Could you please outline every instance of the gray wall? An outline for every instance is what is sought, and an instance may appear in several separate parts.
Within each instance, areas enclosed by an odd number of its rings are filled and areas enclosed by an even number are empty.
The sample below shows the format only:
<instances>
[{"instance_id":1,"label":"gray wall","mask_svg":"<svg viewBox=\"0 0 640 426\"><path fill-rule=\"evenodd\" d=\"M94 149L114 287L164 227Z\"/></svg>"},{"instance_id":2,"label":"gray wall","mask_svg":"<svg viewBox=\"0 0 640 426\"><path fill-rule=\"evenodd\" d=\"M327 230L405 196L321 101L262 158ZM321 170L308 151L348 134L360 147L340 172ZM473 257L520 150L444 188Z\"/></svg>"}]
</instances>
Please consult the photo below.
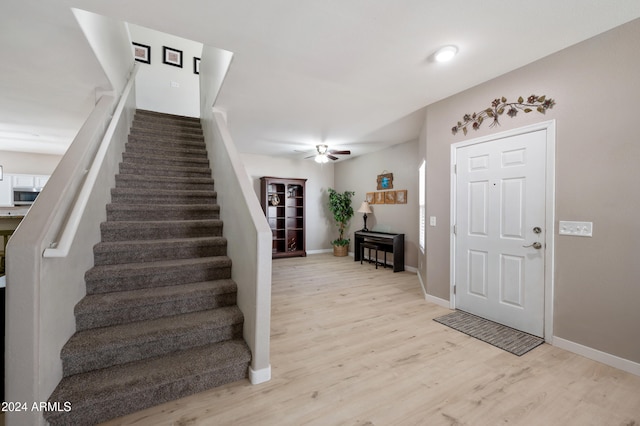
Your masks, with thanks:
<instances>
[{"instance_id":1,"label":"gray wall","mask_svg":"<svg viewBox=\"0 0 640 426\"><path fill-rule=\"evenodd\" d=\"M418 140L414 140L393 146L389 148L373 153L338 162L335 166L335 189L340 192L347 191L354 191L353 208L357 211L368 192L377 192L377 176L385 171L393 174L393 190L407 189L407 204L377 204L370 206L374 214L368 215L367 228L371 229L376 225L381 225L389 228L389 232L405 233L405 265L414 268L418 268L418 228L418 168L420 164ZM353 251L353 233L363 228L363 214L356 212L347 231L347 234L352 241L349 249ZM334 237L338 237L336 229Z\"/></svg>"},{"instance_id":2,"label":"gray wall","mask_svg":"<svg viewBox=\"0 0 640 426\"><path fill-rule=\"evenodd\" d=\"M554 315L554 335L605 352L640 363L640 341L638 337L640 289L638 282L640 271L637 252L640 224L636 217L640 208L640 174L637 164L640 154L637 132L637 101L640 97L640 50L636 47L640 36L640 19L627 24L461 93L429 106L421 143L426 144L427 174L427 216L438 216L438 227L427 227L426 276L427 293L443 299L449 299L449 281L450 147L452 143L551 119L556 119L556 230ZM501 117L501 126L490 128L486 121L479 131L470 130L468 135L452 135L451 128L463 115L487 108L495 97L505 96L511 101L531 94L544 95L556 99L557 105L544 116L535 112L513 118ZM557 236L557 220L593 221L593 238Z\"/></svg>"}]
</instances>

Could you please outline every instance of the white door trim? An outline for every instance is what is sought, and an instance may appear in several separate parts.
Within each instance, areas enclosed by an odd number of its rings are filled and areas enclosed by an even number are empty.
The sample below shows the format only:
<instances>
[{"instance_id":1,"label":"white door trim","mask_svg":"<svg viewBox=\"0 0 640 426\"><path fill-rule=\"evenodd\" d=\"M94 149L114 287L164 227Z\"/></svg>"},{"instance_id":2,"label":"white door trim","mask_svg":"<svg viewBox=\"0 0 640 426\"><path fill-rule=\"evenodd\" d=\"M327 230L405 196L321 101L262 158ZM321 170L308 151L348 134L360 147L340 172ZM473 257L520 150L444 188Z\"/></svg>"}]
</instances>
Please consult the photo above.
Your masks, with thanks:
<instances>
[{"instance_id":1,"label":"white door trim","mask_svg":"<svg viewBox=\"0 0 640 426\"><path fill-rule=\"evenodd\" d=\"M546 175L545 198L545 228L547 232L546 241L544 278L545 284L544 333L545 341L551 343L553 338L553 320L554 266L555 224L555 150L556 140L555 119L544 122L457 143L451 144L450 199L450 303L450 308L455 310L456 302L454 290L456 279L455 272L456 266L455 262L456 244L455 226L456 210L456 175L455 170L457 149L462 147L510 137L542 130L546 130Z\"/></svg>"}]
</instances>

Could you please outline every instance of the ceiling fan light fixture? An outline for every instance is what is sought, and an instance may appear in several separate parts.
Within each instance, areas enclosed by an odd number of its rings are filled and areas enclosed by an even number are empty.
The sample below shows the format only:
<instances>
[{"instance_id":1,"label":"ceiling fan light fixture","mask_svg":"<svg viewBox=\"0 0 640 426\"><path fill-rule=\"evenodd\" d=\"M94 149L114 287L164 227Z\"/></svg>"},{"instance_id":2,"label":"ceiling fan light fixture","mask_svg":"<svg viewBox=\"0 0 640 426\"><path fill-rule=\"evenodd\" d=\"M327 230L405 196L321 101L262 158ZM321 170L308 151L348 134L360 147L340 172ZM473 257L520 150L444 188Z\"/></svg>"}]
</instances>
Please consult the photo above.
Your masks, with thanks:
<instances>
[{"instance_id":1,"label":"ceiling fan light fixture","mask_svg":"<svg viewBox=\"0 0 640 426\"><path fill-rule=\"evenodd\" d=\"M319 155L326 155L328 149L328 145L324 144L318 144L320 145L316 145L317 150Z\"/></svg>"},{"instance_id":2,"label":"ceiling fan light fixture","mask_svg":"<svg viewBox=\"0 0 640 426\"><path fill-rule=\"evenodd\" d=\"M441 48L435 53L434 58L436 62L446 62L451 60L458 52L458 48L452 45L448 45Z\"/></svg>"},{"instance_id":3,"label":"ceiling fan light fixture","mask_svg":"<svg viewBox=\"0 0 640 426\"><path fill-rule=\"evenodd\" d=\"M319 154L315 156L315 162L320 163L320 164L327 163L329 160L326 154Z\"/></svg>"}]
</instances>

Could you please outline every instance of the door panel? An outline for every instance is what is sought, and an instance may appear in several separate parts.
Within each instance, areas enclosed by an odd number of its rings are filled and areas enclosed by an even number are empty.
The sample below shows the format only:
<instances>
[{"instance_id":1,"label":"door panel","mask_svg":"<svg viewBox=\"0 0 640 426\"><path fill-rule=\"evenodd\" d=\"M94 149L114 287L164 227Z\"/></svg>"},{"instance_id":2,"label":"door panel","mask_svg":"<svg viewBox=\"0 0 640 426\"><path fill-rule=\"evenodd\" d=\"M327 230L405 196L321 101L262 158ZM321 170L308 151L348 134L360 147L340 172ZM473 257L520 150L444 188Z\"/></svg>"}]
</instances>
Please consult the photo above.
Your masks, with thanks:
<instances>
[{"instance_id":1,"label":"door panel","mask_svg":"<svg viewBox=\"0 0 640 426\"><path fill-rule=\"evenodd\" d=\"M541 130L533 132L462 147L456 149L457 170L456 181L456 241L455 246L456 307L469 312L532 334L544 336L544 253L546 132ZM535 242L542 244L539 250L530 245ZM534 227L539 227L544 231L538 234L533 231Z\"/></svg>"}]
</instances>

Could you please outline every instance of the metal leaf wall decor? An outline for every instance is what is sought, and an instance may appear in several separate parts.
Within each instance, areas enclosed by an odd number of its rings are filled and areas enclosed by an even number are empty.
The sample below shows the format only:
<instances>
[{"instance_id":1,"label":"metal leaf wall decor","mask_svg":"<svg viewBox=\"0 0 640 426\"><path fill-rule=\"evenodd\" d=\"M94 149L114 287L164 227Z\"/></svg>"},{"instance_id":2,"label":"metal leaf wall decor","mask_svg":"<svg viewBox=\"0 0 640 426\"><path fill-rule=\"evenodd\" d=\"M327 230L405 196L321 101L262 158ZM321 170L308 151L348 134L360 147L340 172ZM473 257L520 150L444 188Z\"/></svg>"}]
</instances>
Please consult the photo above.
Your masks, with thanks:
<instances>
[{"instance_id":1,"label":"metal leaf wall decor","mask_svg":"<svg viewBox=\"0 0 640 426\"><path fill-rule=\"evenodd\" d=\"M530 95L526 100L520 96L516 102L510 102L504 97L494 99L489 108L473 114L465 114L462 121L458 121L456 126L452 127L452 132L455 136L461 129L466 136L468 126L471 126L474 130L478 130L485 118L494 118L490 126L500 125L499 120L499 116L505 113L510 117L514 117L521 111L528 113L535 110L540 113L545 114L546 110L552 108L555 104L555 100L548 98L544 95L540 96L534 95Z\"/></svg>"}]
</instances>

